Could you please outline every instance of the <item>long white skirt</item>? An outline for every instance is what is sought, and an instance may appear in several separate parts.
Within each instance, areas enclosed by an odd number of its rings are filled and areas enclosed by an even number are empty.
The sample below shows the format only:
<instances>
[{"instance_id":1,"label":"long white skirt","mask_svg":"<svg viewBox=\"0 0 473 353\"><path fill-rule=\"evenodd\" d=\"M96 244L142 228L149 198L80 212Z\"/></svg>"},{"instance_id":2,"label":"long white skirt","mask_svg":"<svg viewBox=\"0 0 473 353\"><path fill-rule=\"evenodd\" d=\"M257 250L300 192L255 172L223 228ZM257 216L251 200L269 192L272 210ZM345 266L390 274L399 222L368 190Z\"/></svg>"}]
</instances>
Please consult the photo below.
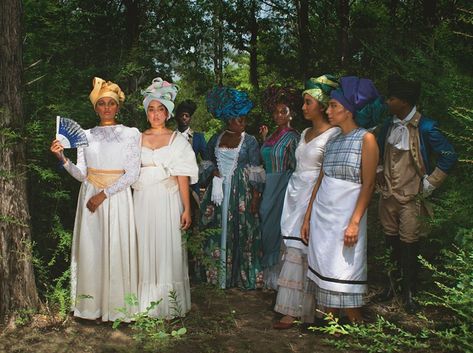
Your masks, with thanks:
<instances>
[{"instance_id":1,"label":"long white skirt","mask_svg":"<svg viewBox=\"0 0 473 353\"><path fill-rule=\"evenodd\" d=\"M137 295L138 270L137 261L137 247L131 190L128 188L108 198L92 213L86 208L86 204L90 198L102 190L85 181L80 188L76 214L72 246L71 265L71 284L72 308L74 316L89 319L95 319L100 318L104 321L112 321L118 318L124 319L124 315L116 310L125 307L131 316L138 308L126 304L125 299L127 295ZM124 321L129 321L126 317Z\"/></svg>"},{"instance_id":2,"label":"long white skirt","mask_svg":"<svg viewBox=\"0 0 473 353\"><path fill-rule=\"evenodd\" d=\"M320 288L336 292L351 293L365 293L367 289L367 223L366 211L360 222L357 243L351 247L344 246L344 233L348 225L360 193L361 185L356 183L324 176L313 206L310 225L310 232L308 258L309 269L308 277L317 284Z\"/></svg>"},{"instance_id":3,"label":"long white skirt","mask_svg":"<svg viewBox=\"0 0 473 353\"><path fill-rule=\"evenodd\" d=\"M315 305L314 294L305 292L306 282L308 281L307 274L307 255L301 249L288 247L285 252L282 267L278 281L279 286L274 310L282 314L296 317L300 317L303 322L313 322L315 311Z\"/></svg>"},{"instance_id":4,"label":"long white skirt","mask_svg":"<svg viewBox=\"0 0 473 353\"><path fill-rule=\"evenodd\" d=\"M138 239L139 267L139 287L138 294L140 311L144 311L152 301L161 301L157 307L150 312L150 316L162 318L170 318L178 316L183 316L190 310L191 304L186 245L182 238L180 226L180 218L183 208L177 183L172 177L139 190L135 189L134 193L135 215ZM176 294L172 299L172 292Z\"/></svg>"}]
</instances>

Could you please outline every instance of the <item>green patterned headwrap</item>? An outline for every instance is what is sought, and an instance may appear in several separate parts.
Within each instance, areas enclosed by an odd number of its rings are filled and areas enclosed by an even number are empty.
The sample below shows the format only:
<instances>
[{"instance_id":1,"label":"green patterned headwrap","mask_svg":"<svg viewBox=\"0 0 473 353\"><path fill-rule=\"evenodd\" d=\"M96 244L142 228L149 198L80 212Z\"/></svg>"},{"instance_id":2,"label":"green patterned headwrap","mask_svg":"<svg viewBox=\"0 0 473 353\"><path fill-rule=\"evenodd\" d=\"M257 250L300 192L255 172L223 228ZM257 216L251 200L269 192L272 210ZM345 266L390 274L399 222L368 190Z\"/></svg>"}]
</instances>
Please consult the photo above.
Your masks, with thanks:
<instances>
[{"instance_id":1,"label":"green patterned headwrap","mask_svg":"<svg viewBox=\"0 0 473 353\"><path fill-rule=\"evenodd\" d=\"M311 78L305 82L305 89L301 95L308 94L321 103L325 107L327 106L330 98L330 92L334 89L338 88L339 85L334 75L329 74L325 74L316 78Z\"/></svg>"}]
</instances>

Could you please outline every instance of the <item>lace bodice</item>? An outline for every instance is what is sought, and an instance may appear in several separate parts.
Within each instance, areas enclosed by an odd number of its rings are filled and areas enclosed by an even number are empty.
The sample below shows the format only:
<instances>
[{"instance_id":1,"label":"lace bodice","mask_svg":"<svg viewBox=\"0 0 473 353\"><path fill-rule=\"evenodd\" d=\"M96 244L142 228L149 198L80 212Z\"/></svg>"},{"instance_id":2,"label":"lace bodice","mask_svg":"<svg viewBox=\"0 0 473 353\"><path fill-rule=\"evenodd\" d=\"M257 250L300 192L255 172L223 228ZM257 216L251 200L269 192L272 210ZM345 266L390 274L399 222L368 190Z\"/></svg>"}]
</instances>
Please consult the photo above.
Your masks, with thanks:
<instances>
[{"instance_id":1,"label":"lace bodice","mask_svg":"<svg viewBox=\"0 0 473 353\"><path fill-rule=\"evenodd\" d=\"M125 172L116 182L104 190L105 193L108 197L127 188L136 181L139 175L140 165L140 132L135 128L131 128L121 125L115 125L111 126L98 126L85 131L90 146L77 148L77 164L68 161L63 167L78 181L84 182L87 177L87 168L91 168L103 170L124 170Z\"/></svg>"}]
</instances>

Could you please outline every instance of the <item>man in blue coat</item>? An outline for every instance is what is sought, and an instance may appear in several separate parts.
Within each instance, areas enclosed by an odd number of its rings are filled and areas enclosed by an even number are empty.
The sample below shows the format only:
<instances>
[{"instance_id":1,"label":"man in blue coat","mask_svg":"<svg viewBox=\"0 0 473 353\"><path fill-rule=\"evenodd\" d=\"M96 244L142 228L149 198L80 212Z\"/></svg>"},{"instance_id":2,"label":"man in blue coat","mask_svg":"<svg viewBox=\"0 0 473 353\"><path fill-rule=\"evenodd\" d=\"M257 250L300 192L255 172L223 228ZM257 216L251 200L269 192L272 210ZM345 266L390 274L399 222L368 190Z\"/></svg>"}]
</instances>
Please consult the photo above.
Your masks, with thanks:
<instances>
[{"instance_id":1,"label":"man in blue coat","mask_svg":"<svg viewBox=\"0 0 473 353\"><path fill-rule=\"evenodd\" d=\"M207 155L207 147L204 135L201 133L193 131L190 127L191 120L194 113L197 107L195 103L191 100L184 100L177 106L175 114L179 132L186 138L192 146L198 161L200 156L200 160L208 160ZM198 202L199 198L199 184L190 185L195 199L197 197L196 201Z\"/></svg>"},{"instance_id":2,"label":"man in blue coat","mask_svg":"<svg viewBox=\"0 0 473 353\"><path fill-rule=\"evenodd\" d=\"M388 84L388 97L386 102L393 117L384 124L378 136L378 142L380 150L380 164L378 168L378 182L381 193L379 204L379 218L385 234L386 246L391 250L392 258L401 268L402 278L402 296L406 312L413 313L417 310L417 306L413 299L417 280L419 244L422 217L425 213L424 200L437 188L441 185L456 162L458 157L452 146L438 128L436 121L422 115L416 108L416 104L420 95L420 83L404 79L397 75L390 77ZM390 299L393 295L393 280L382 294L383 299ZM436 164L432 166L430 158L433 153L436 158Z\"/></svg>"}]
</instances>

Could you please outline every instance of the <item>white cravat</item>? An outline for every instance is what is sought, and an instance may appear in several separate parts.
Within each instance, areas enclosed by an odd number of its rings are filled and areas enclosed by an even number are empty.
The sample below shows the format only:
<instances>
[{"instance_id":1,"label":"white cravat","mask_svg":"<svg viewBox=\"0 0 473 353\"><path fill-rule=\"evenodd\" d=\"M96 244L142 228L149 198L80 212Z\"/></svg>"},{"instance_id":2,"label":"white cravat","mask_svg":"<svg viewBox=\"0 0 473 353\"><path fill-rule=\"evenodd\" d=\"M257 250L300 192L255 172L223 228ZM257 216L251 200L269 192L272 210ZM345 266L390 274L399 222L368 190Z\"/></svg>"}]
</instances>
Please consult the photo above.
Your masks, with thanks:
<instances>
[{"instance_id":1,"label":"white cravat","mask_svg":"<svg viewBox=\"0 0 473 353\"><path fill-rule=\"evenodd\" d=\"M387 140L389 144L393 145L396 149L401 150L409 150L409 131L406 125L412 119L416 112L416 107L414 106L410 113L402 120L395 116L393 119L393 127Z\"/></svg>"},{"instance_id":2,"label":"white cravat","mask_svg":"<svg viewBox=\"0 0 473 353\"><path fill-rule=\"evenodd\" d=\"M190 128L189 126L184 132L181 132L182 135L189 141L192 136L192 132L193 133L191 129Z\"/></svg>"}]
</instances>

